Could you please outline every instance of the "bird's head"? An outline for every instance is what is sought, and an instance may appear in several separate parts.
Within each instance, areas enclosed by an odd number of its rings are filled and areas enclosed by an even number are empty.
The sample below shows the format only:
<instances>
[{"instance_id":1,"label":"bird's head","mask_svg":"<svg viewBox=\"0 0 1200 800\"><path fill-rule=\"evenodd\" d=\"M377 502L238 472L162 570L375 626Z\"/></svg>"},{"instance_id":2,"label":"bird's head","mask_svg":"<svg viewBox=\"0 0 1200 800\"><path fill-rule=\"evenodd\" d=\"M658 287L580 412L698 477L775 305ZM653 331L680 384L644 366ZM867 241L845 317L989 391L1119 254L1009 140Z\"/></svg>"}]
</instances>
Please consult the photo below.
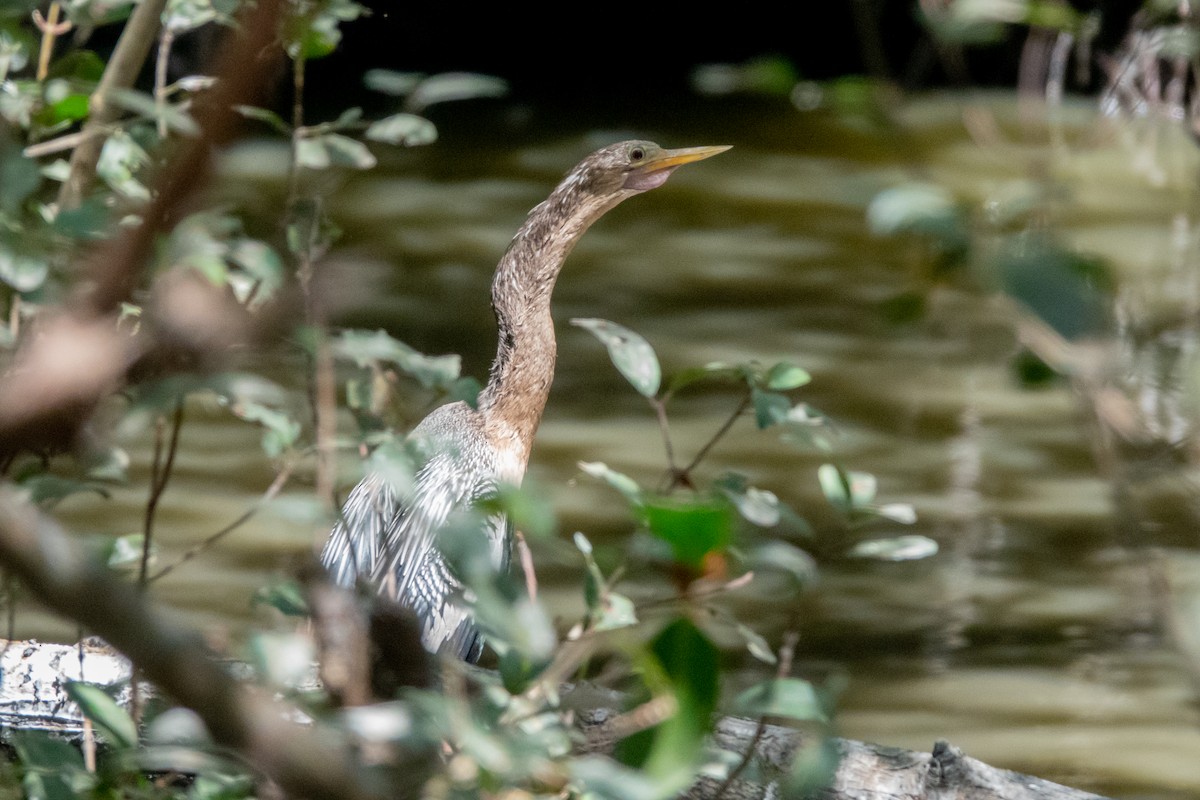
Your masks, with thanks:
<instances>
[{"instance_id":1,"label":"bird's head","mask_svg":"<svg viewBox=\"0 0 1200 800\"><path fill-rule=\"evenodd\" d=\"M673 171L681 165L704 159L728 150L730 146L715 146L674 149L665 149L650 141L632 140L610 145L595 152L578 165L568 180L575 179L582 189L597 195L627 196L661 186Z\"/></svg>"}]
</instances>

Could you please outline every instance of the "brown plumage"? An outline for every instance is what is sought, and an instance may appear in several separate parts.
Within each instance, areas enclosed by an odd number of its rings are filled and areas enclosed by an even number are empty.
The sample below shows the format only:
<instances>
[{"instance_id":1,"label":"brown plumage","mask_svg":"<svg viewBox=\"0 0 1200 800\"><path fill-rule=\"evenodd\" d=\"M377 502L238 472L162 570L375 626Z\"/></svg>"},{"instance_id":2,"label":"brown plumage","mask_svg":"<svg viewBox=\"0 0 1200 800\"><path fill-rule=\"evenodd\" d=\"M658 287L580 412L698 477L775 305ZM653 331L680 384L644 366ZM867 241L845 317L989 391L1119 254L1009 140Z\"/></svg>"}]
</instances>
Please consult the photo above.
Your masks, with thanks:
<instances>
[{"instance_id":1,"label":"brown plumage","mask_svg":"<svg viewBox=\"0 0 1200 800\"><path fill-rule=\"evenodd\" d=\"M483 648L480 633L460 599L463 587L450 572L437 547L436 535L453 511L490 495L499 483L520 485L527 465L533 438L543 413L554 374L556 347L550 304L552 290L566 257L589 226L620 201L663 184L675 167L723 152L727 146L666 150L649 141L626 141L597 150L577 165L543 203L533 209L498 264L491 290L500 339L488 383L479 396L478 411L459 401L436 409L410 434L423 439L431 456L418 473L411 496L401 498L380 475L367 476L352 492L321 556L336 582L350 586L362 577L371 580L381 592L414 611L422 623L422 640L429 650L475 660ZM492 562L500 569L507 568L512 527L502 518L493 518L487 531Z\"/></svg>"}]
</instances>

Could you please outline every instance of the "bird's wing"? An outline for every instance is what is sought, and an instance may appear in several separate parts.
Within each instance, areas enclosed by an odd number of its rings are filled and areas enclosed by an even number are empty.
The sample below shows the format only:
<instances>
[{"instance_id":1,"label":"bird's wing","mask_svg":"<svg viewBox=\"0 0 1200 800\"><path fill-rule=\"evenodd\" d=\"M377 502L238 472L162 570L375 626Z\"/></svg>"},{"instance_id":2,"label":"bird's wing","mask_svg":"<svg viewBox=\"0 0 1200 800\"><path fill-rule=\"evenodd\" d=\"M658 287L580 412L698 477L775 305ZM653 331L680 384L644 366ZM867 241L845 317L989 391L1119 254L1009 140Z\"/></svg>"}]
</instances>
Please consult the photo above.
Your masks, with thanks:
<instances>
[{"instance_id":1,"label":"bird's wing","mask_svg":"<svg viewBox=\"0 0 1200 800\"><path fill-rule=\"evenodd\" d=\"M400 501L391 485L377 473L365 478L352 490L343 507L341 516L335 525L321 553L321 559L336 584L351 587L360 579L369 579L374 573L380 557L380 548L388 529L393 523L394 518L402 512Z\"/></svg>"}]
</instances>

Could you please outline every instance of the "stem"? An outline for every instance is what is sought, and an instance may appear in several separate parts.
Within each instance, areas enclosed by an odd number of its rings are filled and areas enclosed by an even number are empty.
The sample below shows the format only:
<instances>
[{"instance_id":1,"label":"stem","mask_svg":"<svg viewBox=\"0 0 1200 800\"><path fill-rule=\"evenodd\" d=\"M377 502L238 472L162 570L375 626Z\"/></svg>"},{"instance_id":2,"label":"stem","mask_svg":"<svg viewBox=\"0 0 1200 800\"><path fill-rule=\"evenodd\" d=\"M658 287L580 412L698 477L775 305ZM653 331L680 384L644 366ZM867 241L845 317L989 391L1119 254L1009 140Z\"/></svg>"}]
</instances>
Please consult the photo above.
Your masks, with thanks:
<instances>
[{"instance_id":1,"label":"stem","mask_svg":"<svg viewBox=\"0 0 1200 800\"><path fill-rule=\"evenodd\" d=\"M758 721L755 731L747 745L742 759L739 763L729 774L713 796L713 800L720 800L735 781L747 767L755 755L757 746L765 733L767 726L766 717L761 717ZM785 633L780 649L776 674L777 679L782 679L791 673L795 650L799 637L795 631L790 630Z\"/></svg>"},{"instance_id":2,"label":"stem","mask_svg":"<svg viewBox=\"0 0 1200 800\"><path fill-rule=\"evenodd\" d=\"M143 526L143 544L138 583L139 588L144 590L149 582L148 570L153 536L153 530L158 504L170 478L177 450L183 419L183 402L181 398L176 404L172 420L172 429L164 460L162 435L165 422L161 417L156 427L150 491L145 510Z\"/></svg>"},{"instance_id":3,"label":"stem","mask_svg":"<svg viewBox=\"0 0 1200 800\"><path fill-rule=\"evenodd\" d=\"M668 492L690 480L690 474L707 455L711 450L729 431L742 414L749 406L751 402L751 395L748 391L741 402L730 416L691 460L688 465L681 470L675 471L668 488Z\"/></svg>"},{"instance_id":4,"label":"stem","mask_svg":"<svg viewBox=\"0 0 1200 800\"><path fill-rule=\"evenodd\" d=\"M678 472L675 463L674 450L670 435L669 424L663 399L651 397L648 400L655 412L663 441L666 460L671 478L671 488L674 488Z\"/></svg>"},{"instance_id":5,"label":"stem","mask_svg":"<svg viewBox=\"0 0 1200 800\"><path fill-rule=\"evenodd\" d=\"M167 565L146 580L149 582L154 582L206 551L224 537L244 524L250 519L280 492L291 476L293 469L292 464L288 464L278 474L270 486L254 504L235 520L184 552L175 563Z\"/></svg>"},{"instance_id":6,"label":"stem","mask_svg":"<svg viewBox=\"0 0 1200 800\"><path fill-rule=\"evenodd\" d=\"M168 27L164 27L160 35L156 61L154 93L158 133L160 138L165 139L168 135L168 128L165 115L168 69L170 54L175 36L174 31Z\"/></svg>"},{"instance_id":7,"label":"stem","mask_svg":"<svg viewBox=\"0 0 1200 800\"><path fill-rule=\"evenodd\" d=\"M89 136L73 151L68 176L59 192L58 203L60 209L69 209L78 206L95 178L95 172L105 137L97 134L116 120L119 110L107 103L108 94L114 89L131 87L147 57L156 37L167 0L141 0L135 7L119 38L112 56L90 101L90 115L82 131Z\"/></svg>"},{"instance_id":8,"label":"stem","mask_svg":"<svg viewBox=\"0 0 1200 800\"><path fill-rule=\"evenodd\" d=\"M54 0L49 7L45 24L40 26L42 33L36 77L38 84L44 82L48 74L49 63L53 50L55 40L60 32L58 23L61 9L59 1Z\"/></svg>"}]
</instances>

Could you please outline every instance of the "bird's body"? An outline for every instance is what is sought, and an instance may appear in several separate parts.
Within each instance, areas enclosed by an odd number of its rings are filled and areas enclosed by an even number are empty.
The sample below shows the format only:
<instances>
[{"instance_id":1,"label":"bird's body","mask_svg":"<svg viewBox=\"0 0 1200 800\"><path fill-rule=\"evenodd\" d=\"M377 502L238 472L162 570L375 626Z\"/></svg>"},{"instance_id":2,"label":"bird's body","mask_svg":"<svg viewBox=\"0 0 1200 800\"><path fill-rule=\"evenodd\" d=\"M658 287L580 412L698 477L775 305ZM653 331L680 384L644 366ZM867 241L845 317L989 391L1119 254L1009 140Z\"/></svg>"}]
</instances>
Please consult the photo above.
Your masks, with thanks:
<instances>
[{"instance_id":1,"label":"bird's body","mask_svg":"<svg viewBox=\"0 0 1200 800\"><path fill-rule=\"evenodd\" d=\"M579 238L595 220L627 197L661 185L677 166L723 152L724 146L667 151L650 142L632 141L601 148L578 164L543 203L534 208L499 262L491 289L500 338L488 383L480 395L477 410L460 401L434 410L411 433L421 439L430 457L416 475L411 496L402 500L382 476L370 475L354 488L321 556L335 581L345 586L367 578L382 592L415 612L421 622L423 642L429 650L474 660L482 649L482 639L467 609L458 600L463 587L445 565L436 537L453 512L492 494L499 484L519 485L527 466L531 445L545 406L554 372L556 348L549 298L564 261ZM511 535L509 522L499 517L489 520L488 541L493 564L501 570L507 568Z\"/></svg>"}]
</instances>

